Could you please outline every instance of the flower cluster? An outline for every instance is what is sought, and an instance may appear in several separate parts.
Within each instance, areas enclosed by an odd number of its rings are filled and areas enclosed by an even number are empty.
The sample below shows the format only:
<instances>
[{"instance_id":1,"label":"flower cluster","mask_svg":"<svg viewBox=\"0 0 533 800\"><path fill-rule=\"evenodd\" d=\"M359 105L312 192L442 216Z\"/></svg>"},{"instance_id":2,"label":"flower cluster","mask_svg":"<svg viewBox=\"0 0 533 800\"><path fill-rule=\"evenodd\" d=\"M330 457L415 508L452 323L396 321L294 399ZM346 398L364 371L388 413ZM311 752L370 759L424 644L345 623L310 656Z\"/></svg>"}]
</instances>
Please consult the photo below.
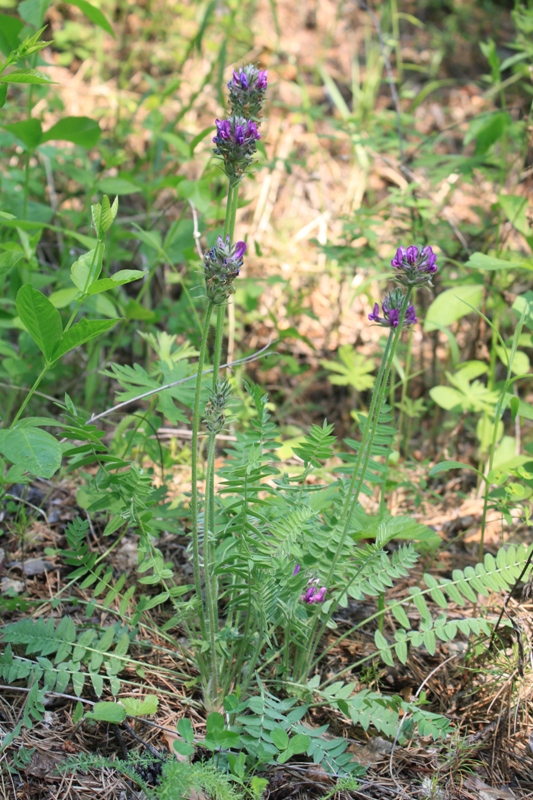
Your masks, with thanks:
<instances>
[{"instance_id":1,"label":"flower cluster","mask_svg":"<svg viewBox=\"0 0 533 800\"><path fill-rule=\"evenodd\" d=\"M259 120L266 90L268 81L268 71L259 70L253 65L247 65L234 72L228 84L229 94L229 99L233 115L244 117L251 120Z\"/></svg>"},{"instance_id":2,"label":"flower cluster","mask_svg":"<svg viewBox=\"0 0 533 800\"><path fill-rule=\"evenodd\" d=\"M390 263L395 270L395 279L405 286L416 286L425 285L432 286L431 278L437 271L437 256L433 251L431 246L420 247L413 245L406 247L399 247L396 252L395 256Z\"/></svg>"},{"instance_id":3,"label":"flower cluster","mask_svg":"<svg viewBox=\"0 0 533 800\"><path fill-rule=\"evenodd\" d=\"M226 409L230 400L231 388L228 382L224 379L218 379L205 408L204 424L209 432L217 434L223 429L226 417Z\"/></svg>"},{"instance_id":4,"label":"flower cluster","mask_svg":"<svg viewBox=\"0 0 533 800\"><path fill-rule=\"evenodd\" d=\"M233 285L234 279L238 276L243 263L243 257L247 247L245 242L239 241L232 246L229 235L224 239L219 236L216 244L204 254L204 274L207 297L216 305L222 305L235 291Z\"/></svg>"},{"instance_id":5,"label":"flower cluster","mask_svg":"<svg viewBox=\"0 0 533 800\"><path fill-rule=\"evenodd\" d=\"M304 593L300 597L300 601L309 604L320 603L324 601L325 595L327 590L326 587L318 588L318 579L311 579L308 583L308 587ZM296 576L300 571L301 568L299 564L296 564L293 570L292 577Z\"/></svg>"},{"instance_id":6,"label":"flower cluster","mask_svg":"<svg viewBox=\"0 0 533 800\"><path fill-rule=\"evenodd\" d=\"M256 122L237 115L232 115L226 120L216 120L216 135L212 138L215 144L214 153L222 157L224 161L224 169L228 178L233 181L239 180L252 162L252 158L256 151L256 141L261 138Z\"/></svg>"},{"instance_id":7,"label":"flower cluster","mask_svg":"<svg viewBox=\"0 0 533 800\"><path fill-rule=\"evenodd\" d=\"M388 327L397 328L399 324L401 311L404 303L405 296L401 290L395 289L382 301L382 306L383 318L379 314L379 304L375 303L374 308L372 313L368 315L368 319L384 327ZM418 323L414 306L410 303L407 307L403 321L403 327Z\"/></svg>"},{"instance_id":8,"label":"flower cluster","mask_svg":"<svg viewBox=\"0 0 533 800\"><path fill-rule=\"evenodd\" d=\"M327 589L324 587L319 588L315 585L310 585L307 589L304 594L301 595L300 600L305 603L310 604L323 602ZM315 584L317 582L312 581L311 584Z\"/></svg>"}]
</instances>

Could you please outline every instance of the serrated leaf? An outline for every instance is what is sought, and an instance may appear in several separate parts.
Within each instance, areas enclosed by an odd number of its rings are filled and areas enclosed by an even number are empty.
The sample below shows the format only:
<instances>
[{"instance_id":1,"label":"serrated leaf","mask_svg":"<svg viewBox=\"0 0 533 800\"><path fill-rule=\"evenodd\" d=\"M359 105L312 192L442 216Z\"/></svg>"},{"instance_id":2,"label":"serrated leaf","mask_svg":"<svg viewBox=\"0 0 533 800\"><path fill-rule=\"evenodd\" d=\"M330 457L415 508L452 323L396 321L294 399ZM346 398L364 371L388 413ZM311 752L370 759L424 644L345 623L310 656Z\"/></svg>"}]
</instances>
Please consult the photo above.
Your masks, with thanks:
<instances>
[{"instance_id":1,"label":"serrated leaf","mask_svg":"<svg viewBox=\"0 0 533 800\"><path fill-rule=\"evenodd\" d=\"M96 121L84 116L68 116L63 118L42 134L41 143L56 140L67 141L88 149L94 147L100 138L101 133L101 129Z\"/></svg>"},{"instance_id":2,"label":"serrated leaf","mask_svg":"<svg viewBox=\"0 0 533 800\"><path fill-rule=\"evenodd\" d=\"M127 284L145 277L146 273L140 270L121 270L109 277L97 280L89 287L89 295L93 295L116 288L119 286Z\"/></svg>"},{"instance_id":3,"label":"serrated leaf","mask_svg":"<svg viewBox=\"0 0 533 800\"><path fill-rule=\"evenodd\" d=\"M289 737L286 731L281 728L277 728L272 731L271 732L270 736L274 745L279 749L277 750L283 751L287 749L289 744Z\"/></svg>"},{"instance_id":4,"label":"serrated leaf","mask_svg":"<svg viewBox=\"0 0 533 800\"><path fill-rule=\"evenodd\" d=\"M173 743L173 749L179 754L183 756L188 757L195 753L195 747L192 745L185 742L182 742L176 739Z\"/></svg>"},{"instance_id":5,"label":"serrated leaf","mask_svg":"<svg viewBox=\"0 0 533 800\"><path fill-rule=\"evenodd\" d=\"M456 461L445 461L438 464L431 468L429 472L429 477L433 477L438 474L449 471L453 469L467 469L475 471L479 474L479 472L476 468L471 465Z\"/></svg>"},{"instance_id":6,"label":"serrated leaf","mask_svg":"<svg viewBox=\"0 0 533 800\"><path fill-rule=\"evenodd\" d=\"M24 145L29 150L33 150L40 144L42 136L42 128L40 122L35 119L29 119L19 122L1 126L17 137Z\"/></svg>"},{"instance_id":7,"label":"serrated leaf","mask_svg":"<svg viewBox=\"0 0 533 800\"><path fill-rule=\"evenodd\" d=\"M25 258L25 254L23 252L16 250L11 250L4 252L0 253L0 274L9 271L21 261Z\"/></svg>"},{"instance_id":8,"label":"serrated leaf","mask_svg":"<svg viewBox=\"0 0 533 800\"><path fill-rule=\"evenodd\" d=\"M17 11L23 20L31 25L35 28L40 28L43 24L46 12L50 4L51 0L23 0L18 5Z\"/></svg>"},{"instance_id":9,"label":"serrated leaf","mask_svg":"<svg viewBox=\"0 0 533 800\"><path fill-rule=\"evenodd\" d=\"M91 208L93 223L99 241L103 240L107 231L109 230L116 216L118 209L118 196L111 207L109 197L104 195L101 203L92 204Z\"/></svg>"},{"instance_id":10,"label":"serrated leaf","mask_svg":"<svg viewBox=\"0 0 533 800\"><path fill-rule=\"evenodd\" d=\"M75 324L67 331L62 336L57 344L53 354L53 359L56 360L77 347L99 336L113 328L118 320L89 320L82 318L79 322Z\"/></svg>"},{"instance_id":11,"label":"serrated leaf","mask_svg":"<svg viewBox=\"0 0 533 800\"><path fill-rule=\"evenodd\" d=\"M95 248L80 256L78 260L74 262L71 268L71 279L80 292L87 292L92 283L97 279L101 270L101 260L99 254Z\"/></svg>"},{"instance_id":12,"label":"serrated leaf","mask_svg":"<svg viewBox=\"0 0 533 800\"><path fill-rule=\"evenodd\" d=\"M484 271L502 271L525 268L530 270L533 269L533 265L527 262L518 260L506 260L481 253L473 253L470 257L466 265L468 267Z\"/></svg>"},{"instance_id":13,"label":"serrated leaf","mask_svg":"<svg viewBox=\"0 0 533 800\"><path fill-rule=\"evenodd\" d=\"M305 734L298 733L290 739L288 748L293 755L296 755L304 753L308 750L311 740L309 736Z\"/></svg>"},{"instance_id":14,"label":"serrated leaf","mask_svg":"<svg viewBox=\"0 0 533 800\"><path fill-rule=\"evenodd\" d=\"M185 742L191 744L194 740L194 731L191 723L188 718L181 718L177 725L177 731L181 735Z\"/></svg>"},{"instance_id":15,"label":"serrated leaf","mask_svg":"<svg viewBox=\"0 0 533 800\"><path fill-rule=\"evenodd\" d=\"M119 724L125 720L127 712L125 708L121 703L107 702L99 702L95 704L90 712L86 712L85 717L91 719L110 723Z\"/></svg>"},{"instance_id":16,"label":"serrated leaf","mask_svg":"<svg viewBox=\"0 0 533 800\"><path fill-rule=\"evenodd\" d=\"M48 299L40 292L34 289L30 284L26 284L17 292L16 303L17 313L26 329L45 357L47 362L51 362L53 352L63 332L61 318L59 313Z\"/></svg>"},{"instance_id":17,"label":"serrated leaf","mask_svg":"<svg viewBox=\"0 0 533 800\"><path fill-rule=\"evenodd\" d=\"M9 461L33 475L43 478L50 479L61 466L62 456L62 450L60 445L53 435L36 427L29 427L18 425L11 429L0 430L0 451Z\"/></svg>"},{"instance_id":18,"label":"serrated leaf","mask_svg":"<svg viewBox=\"0 0 533 800\"><path fill-rule=\"evenodd\" d=\"M120 702L125 708L127 713L131 716L137 717L138 716L155 714L157 712L159 701L155 695L148 695L143 698L129 697L131 698L121 698Z\"/></svg>"},{"instance_id":19,"label":"serrated leaf","mask_svg":"<svg viewBox=\"0 0 533 800\"><path fill-rule=\"evenodd\" d=\"M103 676L96 672L90 672L90 677L95 693L97 697L101 697L103 691L104 683Z\"/></svg>"},{"instance_id":20,"label":"serrated leaf","mask_svg":"<svg viewBox=\"0 0 533 800\"><path fill-rule=\"evenodd\" d=\"M44 85L55 84L56 82L52 80L42 72L36 69L16 69L0 75L0 84L19 84ZM38 141L35 146L40 143Z\"/></svg>"},{"instance_id":21,"label":"serrated leaf","mask_svg":"<svg viewBox=\"0 0 533 800\"><path fill-rule=\"evenodd\" d=\"M428 309L424 326L425 331L437 330L441 326L447 326L472 312L471 306L477 308L481 303L483 295L483 284L461 284L443 292L435 298Z\"/></svg>"},{"instance_id":22,"label":"serrated leaf","mask_svg":"<svg viewBox=\"0 0 533 800\"><path fill-rule=\"evenodd\" d=\"M90 21L110 34L115 39L115 35L112 26L100 9L95 7L86 0L68 0L69 4L73 5L81 10Z\"/></svg>"}]
</instances>

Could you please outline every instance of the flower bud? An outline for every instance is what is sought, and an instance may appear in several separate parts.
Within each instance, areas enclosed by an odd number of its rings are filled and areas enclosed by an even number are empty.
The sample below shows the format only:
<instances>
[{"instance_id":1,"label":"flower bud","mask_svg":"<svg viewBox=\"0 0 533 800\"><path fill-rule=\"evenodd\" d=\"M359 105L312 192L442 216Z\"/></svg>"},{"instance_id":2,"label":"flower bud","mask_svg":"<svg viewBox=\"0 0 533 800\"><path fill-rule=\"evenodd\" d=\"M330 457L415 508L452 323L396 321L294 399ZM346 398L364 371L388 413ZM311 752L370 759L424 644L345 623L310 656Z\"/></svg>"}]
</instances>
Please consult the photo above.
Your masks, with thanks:
<instances>
[{"instance_id":1,"label":"flower bud","mask_svg":"<svg viewBox=\"0 0 533 800\"><path fill-rule=\"evenodd\" d=\"M259 70L253 65L248 65L233 72L232 78L228 84L230 105L233 115L259 121L268 81L268 71Z\"/></svg>"},{"instance_id":2,"label":"flower bud","mask_svg":"<svg viewBox=\"0 0 533 800\"><path fill-rule=\"evenodd\" d=\"M399 324L401 310L404 304L405 296L401 290L395 289L383 300L382 304L383 318L379 314L379 304L375 303L374 308L372 313L368 315L368 319L383 327L390 327L397 328ZM403 322L403 327L409 326L418 322L416 315L414 306L410 303L407 307Z\"/></svg>"},{"instance_id":3,"label":"flower bud","mask_svg":"<svg viewBox=\"0 0 533 800\"><path fill-rule=\"evenodd\" d=\"M227 301L230 295L235 292L233 282L238 275L243 264L243 257L247 247L246 242L240 241L233 246L228 235L225 240L219 236L216 244L204 254L204 275L206 286L206 293L209 299L216 305L220 305Z\"/></svg>"}]
</instances>

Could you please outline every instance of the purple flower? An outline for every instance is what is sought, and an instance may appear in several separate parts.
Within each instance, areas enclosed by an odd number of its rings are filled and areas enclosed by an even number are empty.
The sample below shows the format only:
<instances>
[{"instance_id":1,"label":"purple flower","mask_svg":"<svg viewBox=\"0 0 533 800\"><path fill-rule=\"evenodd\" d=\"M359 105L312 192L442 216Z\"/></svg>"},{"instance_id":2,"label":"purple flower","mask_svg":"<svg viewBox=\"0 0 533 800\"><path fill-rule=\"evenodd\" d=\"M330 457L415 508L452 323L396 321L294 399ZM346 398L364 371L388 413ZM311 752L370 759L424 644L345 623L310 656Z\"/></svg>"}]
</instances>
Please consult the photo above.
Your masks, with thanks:
<instances>
[{"instance_id":1,"label":"purple flower","mask_svg":"<svg viewBox=\"0 0 533 800\"><path fill-rule=\"evenodd\" d=\"M323 602L327 589L324 587L318 588L317 585L318 581L316 579L310 581L307 589L304 594L300 595L300 600L305 603L310 604Z\"/></svg>"},{"instance_id":2,"label":"purple flower","mask_svg":"<svg viewBox=\"0 0 533 800\"><path fill-rule=\"evenodd\" d=\"M318 603L323 602L326 592L326 587L321 587L320 589L316 591L314 595L311 598L309 602L314 603Z\"/></svg>"},{"instance_id":3,"label":"purple flower","mask_svg":"<svg viewBox=\"0 0 533 800\"><path fill-rule=\"evenodd\" d=\"M399 318L400 314L398 309L392 309L386 312L384 308L384 313L388 320L391 327L397 328L399 323Z\"/></svg>"},{"instance_id":4,"label":"purple flower","mask_svg":"<svg viewBox=\"0 0 533 800\"><path fill-rule=\"evenodd\" d=\"M217 128L217 132L218 136L225 140L229 140L231 137L231 125L229 120L220 120L216 119L215 122Z\"/></svg>"},{"instance_id":5,"label":"purple flower","mask_svg":"<svg viewBox=\"0 0 533 800\"><path fill-rule=\"evenodd\" d=\"M268 81L268 70L262 70L258 72L256 84L258 89L266 90Z\"/></svg>"},{"instance_id":6,"label":"purple flower","mask_svg":"<svg viewBox=\"0 0 533 800\"><path fill-rule=\"evenodd\" d=\"M232 79L228 83L230 105L233 115L258 121L261 116L262 107L267 86L268 71L258 70L254 65L250 64L233 71Z\"/></svg>"},{"instance_id":7,"label":"purple flower","mask_svg":"<svg viewBox=\"0 0 533 800\"><path fill-rule=\"evenodd\" d=\"M382 308L383 318L379 313L379 304L375 302L373 310L368 316L369 320L378 324L383 327L390 327L395 328L399 327L401 309L403 307L405 296L401 290L395 288L389 296L385 297L382 303ZM403 321L403 327L414 324L418 322L416 315L414 306L410 303L407 307Z\"/></svg>"},{"instance_id":8,"label":"purple flower","mask_svg":"<svg viewBox=\"0 0 533 800\"><path fill-rule=\"evenodd\" d=\"M295 576L300 572L301 568L299 564L296 564L293 571L292 576Z\"/></svg>"},{"instance_id":9,"label":"purple flower","mask_svg":"<svg viewBox=\"0 0 533 800\"><path fill-rule=\"evenodd\" d=\"M380 319L379 314L379 304L375 302L374 307L374 308L372 313L367 316L369 320L374 322L379 323Z\"/></svg>"},{"instance_id":10,"label":"purple flower","mask_svg":"<svg viewBox=\"0 0 533 800\"><path fill-rule=\"evenodd\" d=\"M418 321L416 315L414 306L411 304L407 307L406 314L404 320L404 324L416 324Z\"/></svg>"},{"instance_id":11,"label":"purple flower","mask_svg":"<svg viewBox=\"0 0 533 800\"><path fill-rule=\"evenodd\" d=\"M245 253L247 249L247 244L243 241L238 241L235 246L234 254L234 258L238 259L242 259L242 257Z\"/></svg>"},{"instance_id":12,"label":"purple flower","mask_svg":"<svg viewBox=\"0 0 533 800\"><path fill-rule=\"evenodd\" d=\"M251 136L255 139L258 140L262 137L261 136L258 130L257 125L254 121L249 121L247 125L247 136Z\"/></svg>"},{"instance_id":13,"label":"purple flower","mask_svg":"<svg viewBox=\"0 0 533 800\"><path fill-rule=\"evenodd\" d=\"M224 169L230 180L238 181L252 162L256 149L256 141L261 138L256 124L253 120L240 116L231 116L226 120L216 120L217 135L212 139L215 144L214 153L222 157L224 161Z\"/></svg>"},{"instance_id":14,"label":"purple flower","mask_svg":"<svg viewBox=\"0 0 533 800\"><path fill-rule=\"evenodd\" d=\"M431 286L431 276L437 272L437 256L433 251L431 246L427 246L420 248L414 244L407 247L398 247L395 256L391 261L391 265L396 271L395 279L405 286L415 286L425 284Z\"/></svg>"}]
</instances>

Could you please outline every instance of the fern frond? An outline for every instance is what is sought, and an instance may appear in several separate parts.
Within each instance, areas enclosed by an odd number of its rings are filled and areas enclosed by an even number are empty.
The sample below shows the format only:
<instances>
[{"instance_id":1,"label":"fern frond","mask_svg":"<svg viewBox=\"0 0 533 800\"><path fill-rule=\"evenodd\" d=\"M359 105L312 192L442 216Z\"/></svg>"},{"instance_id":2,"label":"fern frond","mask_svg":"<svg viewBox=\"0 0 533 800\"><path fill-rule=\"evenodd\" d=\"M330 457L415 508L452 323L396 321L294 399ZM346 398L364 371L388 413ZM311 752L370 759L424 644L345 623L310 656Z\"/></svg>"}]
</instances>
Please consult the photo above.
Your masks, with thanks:
<instances>
[{"instance_id":1,"label":"fern frond","mask_svg":"<svg viewBox=\"0 0 533 800\"><path fill-rule=\"evenodd\" d=\"M445 642L451 641L460 633L464 635L490 635L491 623L482 617L468 618L449 618L447 613L450 602L464 607L467 603L477 603L479 594L486 597L494 592L509 591L520 576L526 581L533 568L531 564L523 574L533 546L513 545L499 549L496 559L490 554L486 554L483 563L478 563L475 568L469 566L463 570L457 569L453 571L452 578L437 578L427 573L423 576L426 589L411 586L408 598L388 605L385 610L391 613L402 627L396 631L394 641L390 642L378 629L375 634L375 643L384 662L392 666L394 662L394 654L404 664L407 659L409 646L425 646L430 654L435 654L438 640ZM411 623L405 609L410 603L414 604L421 617L419 630L411 630ZM426 600L428 596L444 611L434 618Z\"/></svg>"},{"instance_id":2,"label":"fern frond","mask_svg":"<svg viewBox=\"0 0 533 800\"><path fill-rule=\"evenodd\" d=\"M303 440L298 446L293 447L293 452L307 464L316 467L320 467L320 462L331 458L336 438L332 433L334 426L329 424L324 420L322 427L316 425L312 425L308 433Z\"/></svg>"},{"instance_id":3,"label":"fern frond","mask_svg":"<svg viewBox=\"0 0 533 800\"><path fill-rule=\"evenodd\" d=\"M393 415L389 406L383 405L377 424L376 430L370 452L370 458L363 477L365 486L364 491L368 494L372 493L374 486L382 484L386 477L387 471L387 460L391 452L396 433L393 420ZM336 467L333 472L339 472L352 476L361 448L361 441L346 438L345 444L352 449L354 453L341 453L340 456L344 463L343 467ZM368 417L359 414L360 429L363 438L368 422Z\"/></svg>"}]
</instances>

